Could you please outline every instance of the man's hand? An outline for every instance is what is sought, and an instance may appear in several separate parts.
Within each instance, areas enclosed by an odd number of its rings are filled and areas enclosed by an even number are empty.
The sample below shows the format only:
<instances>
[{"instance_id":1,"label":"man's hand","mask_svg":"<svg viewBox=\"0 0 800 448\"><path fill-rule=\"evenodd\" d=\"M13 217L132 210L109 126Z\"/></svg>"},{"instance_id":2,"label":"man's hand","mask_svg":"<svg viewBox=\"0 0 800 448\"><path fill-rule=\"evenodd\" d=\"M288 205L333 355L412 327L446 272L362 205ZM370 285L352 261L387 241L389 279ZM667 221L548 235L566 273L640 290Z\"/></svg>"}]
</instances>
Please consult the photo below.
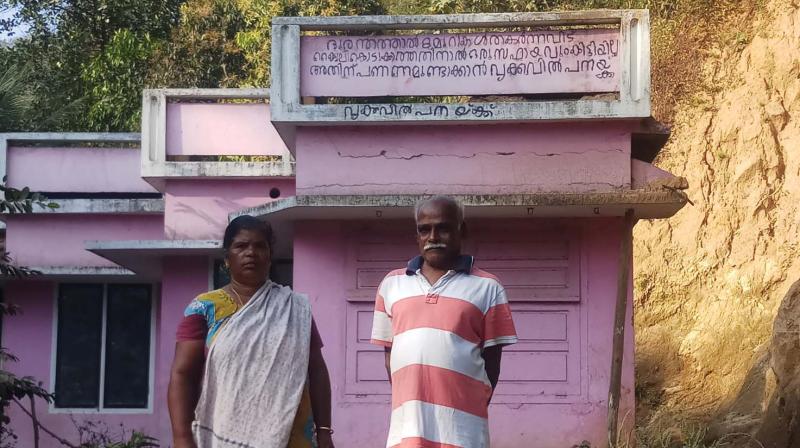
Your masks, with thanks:
<instances>
[{"instance_id":1,"label":"man's hand","mask_svg":"<svg viewBox=\"0 0 800 448\"><path fill-rule=\"evenodd\" d=\"M317 440L318 448L335 448L332 439L331 435L329 431L325 429L317 431Z\"/></svg>"}]
</instances>

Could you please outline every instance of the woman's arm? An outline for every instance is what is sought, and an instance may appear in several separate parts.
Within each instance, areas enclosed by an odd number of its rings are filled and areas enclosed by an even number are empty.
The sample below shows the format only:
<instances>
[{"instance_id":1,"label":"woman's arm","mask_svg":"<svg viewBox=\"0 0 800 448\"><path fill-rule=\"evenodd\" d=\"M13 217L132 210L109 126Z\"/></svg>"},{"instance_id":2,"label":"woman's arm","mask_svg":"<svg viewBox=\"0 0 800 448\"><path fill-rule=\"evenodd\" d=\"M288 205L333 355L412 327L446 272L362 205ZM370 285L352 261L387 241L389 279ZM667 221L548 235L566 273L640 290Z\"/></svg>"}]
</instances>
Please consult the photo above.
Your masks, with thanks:
<instances>
[{"instance_id":1,"label":"woman's arm","mask_svg":"<svg viewBox=\"0 0 800 448\"><path fill-rule=\"evenodd\" d=\"M319 448L333 448L330 430L318 428L331 428L331 388L329 374L326 364L322 355L321 346L312 344L309 360L309 384L312 409L315 424L318 429L317 433Z\"/></svg>"},{"instance_id":2,"label":"woman's arm","mask_svg":"<svg viewBox=\"0 0 800 448\"><path fill-rule=\"evenodd\" d=\"M180 341L176 343L175 355L172 367L168 391L168 406L172 427L174 448L195 448L191 426L194 416L195 409L200 395L205 355L205 340L192 340L190 341Z\"/></svg>"}]
</instances>

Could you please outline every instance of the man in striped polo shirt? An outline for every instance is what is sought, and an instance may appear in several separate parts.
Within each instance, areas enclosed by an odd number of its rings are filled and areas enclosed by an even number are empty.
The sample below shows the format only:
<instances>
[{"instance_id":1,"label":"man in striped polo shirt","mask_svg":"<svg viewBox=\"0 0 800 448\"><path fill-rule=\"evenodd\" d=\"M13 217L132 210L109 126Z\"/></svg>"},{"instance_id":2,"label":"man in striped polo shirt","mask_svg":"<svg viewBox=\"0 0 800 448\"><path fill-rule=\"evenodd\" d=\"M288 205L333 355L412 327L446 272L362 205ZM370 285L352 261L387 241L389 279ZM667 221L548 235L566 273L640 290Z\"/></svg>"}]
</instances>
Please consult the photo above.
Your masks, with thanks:
<instances>
[{"instance_id":1,"label":"man in striped polo shirt","mask_svg":"<svg viewBox=\"0 0 800 448\"><path fill-rule=\"evenodd\" d=\"M484 448L489 446L488 419L488 405L499 377L502 346L515 343L517 338L504 288L494 276L473 266L473 257L461 254L461 242L465 230L462 206L451 197L438 196L418 203L415 209L417 240L421 255L410 260L406 268L390 272L380 284L376 299L371 342L384 346L386 351L386 365L392 386L392 412L387 448Z\"/></svg>"}]
</instances>

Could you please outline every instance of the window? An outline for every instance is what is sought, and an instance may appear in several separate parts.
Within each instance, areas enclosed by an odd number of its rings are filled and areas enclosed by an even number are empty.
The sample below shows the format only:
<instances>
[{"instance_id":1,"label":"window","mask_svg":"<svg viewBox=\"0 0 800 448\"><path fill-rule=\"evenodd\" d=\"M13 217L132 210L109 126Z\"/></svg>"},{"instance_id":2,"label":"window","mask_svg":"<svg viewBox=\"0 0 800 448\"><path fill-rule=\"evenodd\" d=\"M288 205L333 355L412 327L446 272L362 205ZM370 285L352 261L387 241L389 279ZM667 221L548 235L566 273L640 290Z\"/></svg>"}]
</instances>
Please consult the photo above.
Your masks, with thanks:
<instances>
[{"instance_id":1,"label":"window","mask_svg":"<svg viewBox=\"0 0 800 448\"><path fill-rule=\"evenodd\" d=\"M150 397L152 301L150 284L62 284L59 288L57 303L58 322L55 373L55 408L112 409L143 409L148 407Z\"/></svg>"}]
</instances>

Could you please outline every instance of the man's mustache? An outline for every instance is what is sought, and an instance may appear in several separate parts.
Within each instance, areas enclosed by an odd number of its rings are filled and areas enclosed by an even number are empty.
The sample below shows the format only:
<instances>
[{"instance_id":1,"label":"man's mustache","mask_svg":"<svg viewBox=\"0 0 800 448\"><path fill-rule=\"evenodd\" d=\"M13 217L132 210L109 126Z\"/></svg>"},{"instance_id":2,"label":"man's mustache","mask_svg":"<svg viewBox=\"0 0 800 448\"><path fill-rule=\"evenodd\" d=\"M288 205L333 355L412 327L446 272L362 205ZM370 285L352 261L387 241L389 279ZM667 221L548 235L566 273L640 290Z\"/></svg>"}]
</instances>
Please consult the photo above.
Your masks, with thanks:
<instances>
[{"instance_id":1,"label":"man's mustache","mask_svg":"<svg viewBox=\"0 0 800 448\"><path fill-rule=\"evenodd\" d=\"M446 249L448 245L441 243L429 243L424 246L424 251L426 251L434 249Z\"/></svg>"}]
</instances>

